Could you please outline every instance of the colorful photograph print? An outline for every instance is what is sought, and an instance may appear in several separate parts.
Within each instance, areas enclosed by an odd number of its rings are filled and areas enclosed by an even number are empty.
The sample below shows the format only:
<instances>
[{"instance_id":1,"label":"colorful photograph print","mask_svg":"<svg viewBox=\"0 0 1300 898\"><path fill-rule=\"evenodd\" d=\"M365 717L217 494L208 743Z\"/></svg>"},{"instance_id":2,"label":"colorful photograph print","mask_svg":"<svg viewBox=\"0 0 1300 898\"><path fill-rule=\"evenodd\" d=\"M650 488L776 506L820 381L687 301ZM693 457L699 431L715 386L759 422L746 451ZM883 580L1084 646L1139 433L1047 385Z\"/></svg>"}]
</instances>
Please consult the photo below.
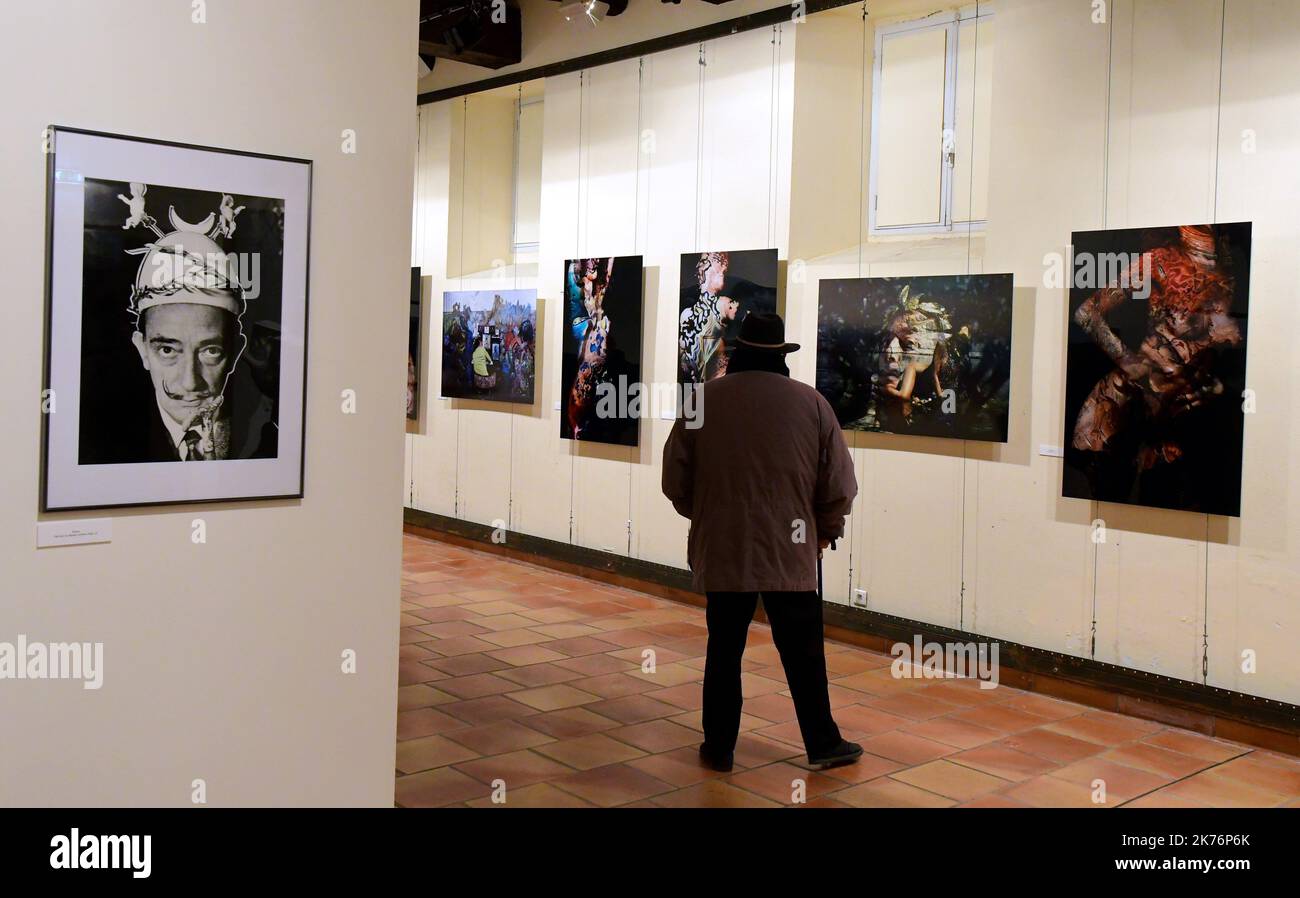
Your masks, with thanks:
<instances>
[{"instance_id":1,"label":"colorful photograph print","mask_svg":"<svg viewBox=\"0 0 1300 898\"><path fill-rule=\"evenodd\" d=\"M636 256L572 259L564 263L565 317L563 338L560 429L562 438L631 446L639 445L638 401L630 404L640 394L642 326L642 257Z\"/></svg>"},{"instance_id":2,"label":"colorful photograph print","mask_svg":"<svg viewBox=\"0 0 1300 898\"><path fill-rule=\"evenodd\" d=\"M443 297L442 334L442 376L441 393L442 397L526 404L533 403L537 368L535 351L537 306L536 290L478 290L445 292Z\"/></svg>"},{"instance_id":3,"label":"colorful photograph print","mask_svg":"<svg viewBox=\"0 0 1300 898\"><path fill-rule=\"evenodd\" d=\"M816 387L831 404L843 429L998 442L1007 440L1010 391L1012 317L1012 274L978 274L822 280L819 289Z\"/></svg>"},{"instance_id":4,"label":"colorful photograph print","mask_svg":"<svg viewBox=\"0 0 1300 898\"><path fill-rule=\"evenodd\" d=\"M681 255L678 333L678 384L700 383L723 376L742 320L750 311L777 312L778 257L776 248L744 251L691 253Z\"/></svg>"},{"instance_id":5,"label":"colorful photograph print","mask_svg":"<svg viewBox=\"0 0 1300 898\"><path fill-rule=\"evenodd\" d=\"M1070 283L1064 435L1063 496L1232 516L1240 515L1251 236L1250 222L1082 232L1074 233Z\"/></svg>"}]
</instances>

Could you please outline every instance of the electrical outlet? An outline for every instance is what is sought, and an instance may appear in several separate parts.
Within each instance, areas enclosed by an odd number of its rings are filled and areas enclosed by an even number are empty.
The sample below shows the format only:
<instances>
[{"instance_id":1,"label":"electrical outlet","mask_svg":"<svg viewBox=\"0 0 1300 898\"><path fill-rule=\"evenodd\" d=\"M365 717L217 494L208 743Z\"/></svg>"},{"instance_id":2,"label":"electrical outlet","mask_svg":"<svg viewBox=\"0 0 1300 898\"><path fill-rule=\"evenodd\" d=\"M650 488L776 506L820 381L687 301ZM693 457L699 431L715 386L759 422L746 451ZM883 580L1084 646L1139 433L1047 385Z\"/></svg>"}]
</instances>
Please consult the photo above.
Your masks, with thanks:
<instances>
[{"instance_id":1,"label":"electrical outlet","mask_svg":"<svg viewBox=\"0 0 1300 898\"><path fill-rule=\"evenodd\" d=\"M867 609L868 601L868 595L866 589L854 589L850 604L853 607Z\"/></svg>"}]
</instances>

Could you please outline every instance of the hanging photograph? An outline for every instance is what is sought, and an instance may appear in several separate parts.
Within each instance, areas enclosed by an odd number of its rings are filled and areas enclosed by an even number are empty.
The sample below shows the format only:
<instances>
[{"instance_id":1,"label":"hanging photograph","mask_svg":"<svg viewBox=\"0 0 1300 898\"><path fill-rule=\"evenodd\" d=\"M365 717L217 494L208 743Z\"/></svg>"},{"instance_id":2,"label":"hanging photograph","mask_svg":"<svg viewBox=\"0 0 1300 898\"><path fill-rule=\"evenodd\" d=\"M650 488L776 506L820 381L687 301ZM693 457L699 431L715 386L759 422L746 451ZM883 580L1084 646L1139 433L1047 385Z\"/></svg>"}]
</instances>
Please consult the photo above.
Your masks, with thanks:
<instances>
[{"instance_id":1,"label":"hanging photograph","mask_svg":"<svg viewBox=\"0 0 1300 898\"><path fill-rule=\"evenodd\" d=\"M777 312L777 249L763 249L733 252L710 252L685 254L681 256L678 340L678 384L702 383L725 375L731 349L743 318L750 311Z\"/></svg>"},{"instance_id":2,"label":"hanging photograph","mask_svg":"<svg viewBox=\"0 0 1300 898\"><path fill-rule=\"evenodd\" d=\"M1232 516L1240 514L1251 236L1251 223L1075 232L1069 302L1063 481L1063 496Z\"/></svg>"},{"instance_id":3,"label":"hanging photograph","mask_svg":"<svg viewBox=\"0 0 1300 898\"><path fill-rule=\"evenodd\" d=\"M565 317L561 391L561 436L566 439L638 446L641 379L642 308L642 256L580 258L565 262Z\"/></svg>"},{"instance_id":4,"label":"hanging photograph","mask_svg":"<svg viewBox=\"0 0 1300 898\"><path fill-rule=\"evenodd\" d=\"M998 442L1007 441L1010 392L1013 276L1009 273L821 280L819 290L816 388L831 404L843 429Z\"/></svg>"},{"instance_id":5,"label":"hanging photograph","mask_svg":"<svg viewBox=\"0 0 1300 898\"><path fill-rule=\"evenodd\" d=\"M443 298L442 339L442 397L529 404L534 401L536 366L535 350L537 305L536 290L490 290L445 292Z\"/></svg>"},{"instance_id":6,"label":"hanging photograph","mask_svg":"<svg viewBox=\"0 0 1300 898\"><path fill-rule=\"evenodd\" d=\"M412 267L411 272L408 349L407 384L405 399L407 420L419 421L419 409L421 342L421 277L420 268Z\"/></svg>"},{"instance_id":7,"label":"hanging photograph","mask_svg":"<svg viewBox=\"0 0 1300 898\"><path fill-rule=\"evenodd\" d=\"M47 510L302 496L310 162L56 128L49 170L47 389L42 505Z\"/></svg>"}]
</instances>

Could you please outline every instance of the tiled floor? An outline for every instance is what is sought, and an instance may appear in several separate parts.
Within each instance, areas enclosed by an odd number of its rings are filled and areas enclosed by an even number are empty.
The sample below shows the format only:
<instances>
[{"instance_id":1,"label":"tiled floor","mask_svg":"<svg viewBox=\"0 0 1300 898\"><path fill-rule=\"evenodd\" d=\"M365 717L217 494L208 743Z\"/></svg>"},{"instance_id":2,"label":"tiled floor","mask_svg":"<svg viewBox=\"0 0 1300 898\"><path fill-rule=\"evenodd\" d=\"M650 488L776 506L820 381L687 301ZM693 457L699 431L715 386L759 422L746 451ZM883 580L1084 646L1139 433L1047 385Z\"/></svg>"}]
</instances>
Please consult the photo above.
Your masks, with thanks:
<instances>
[{"instance_id":1,"label":"tiled floor","mask_svg":"<svg viewBox=\"0 0 1300 898\"><path fill-rule=\"evenodd\" d=\"M894 679L888 656L830 642L827 647L833 707L845 737L863 743L867 753L858 764L822 772L807 769L780 663L766 626L752 624L745 659L745 706L735 772L723 776L701 767L696 759L706 634L703 610L407 534L404 551L396 800L401 806L754 806L1080 806L1175 807L1300 806L1300 760L1006 687L982 691L971 680ZM645 651L654 651L654 673L641 670ZM1093 801L1097 779L1105 782L1104 802Z\"/></svg>"}]
</instances>

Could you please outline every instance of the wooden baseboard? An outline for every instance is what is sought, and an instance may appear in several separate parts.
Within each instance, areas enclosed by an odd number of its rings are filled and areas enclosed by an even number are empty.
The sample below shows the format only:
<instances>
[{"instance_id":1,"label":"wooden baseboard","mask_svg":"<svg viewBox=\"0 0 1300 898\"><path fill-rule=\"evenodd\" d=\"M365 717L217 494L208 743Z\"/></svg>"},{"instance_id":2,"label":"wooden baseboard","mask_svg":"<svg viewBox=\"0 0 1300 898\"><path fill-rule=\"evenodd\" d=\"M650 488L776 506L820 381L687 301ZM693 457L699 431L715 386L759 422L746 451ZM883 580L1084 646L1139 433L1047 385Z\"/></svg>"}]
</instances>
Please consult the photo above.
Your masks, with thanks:
<instances>
[{"instance_id":1,"label":"wooden baseboard","mask_svg":"<svg viewBox=\"0 0 1300 898\"><path fill-rule=\"evenodd\" d=\"M998 643L999 683L1105 710L1151 720L1279 752L1300 756L1300 706L975 634L829 602L824 604L825 632L829 639L889 654L898 643L911 644L919 637L922 643ZM494 541L492 527L408 508L404 516L406 532L603 582L703 608L705 597L692 589L689 571L512 531L506 543Z\"/></svg>"}]
</instances>

